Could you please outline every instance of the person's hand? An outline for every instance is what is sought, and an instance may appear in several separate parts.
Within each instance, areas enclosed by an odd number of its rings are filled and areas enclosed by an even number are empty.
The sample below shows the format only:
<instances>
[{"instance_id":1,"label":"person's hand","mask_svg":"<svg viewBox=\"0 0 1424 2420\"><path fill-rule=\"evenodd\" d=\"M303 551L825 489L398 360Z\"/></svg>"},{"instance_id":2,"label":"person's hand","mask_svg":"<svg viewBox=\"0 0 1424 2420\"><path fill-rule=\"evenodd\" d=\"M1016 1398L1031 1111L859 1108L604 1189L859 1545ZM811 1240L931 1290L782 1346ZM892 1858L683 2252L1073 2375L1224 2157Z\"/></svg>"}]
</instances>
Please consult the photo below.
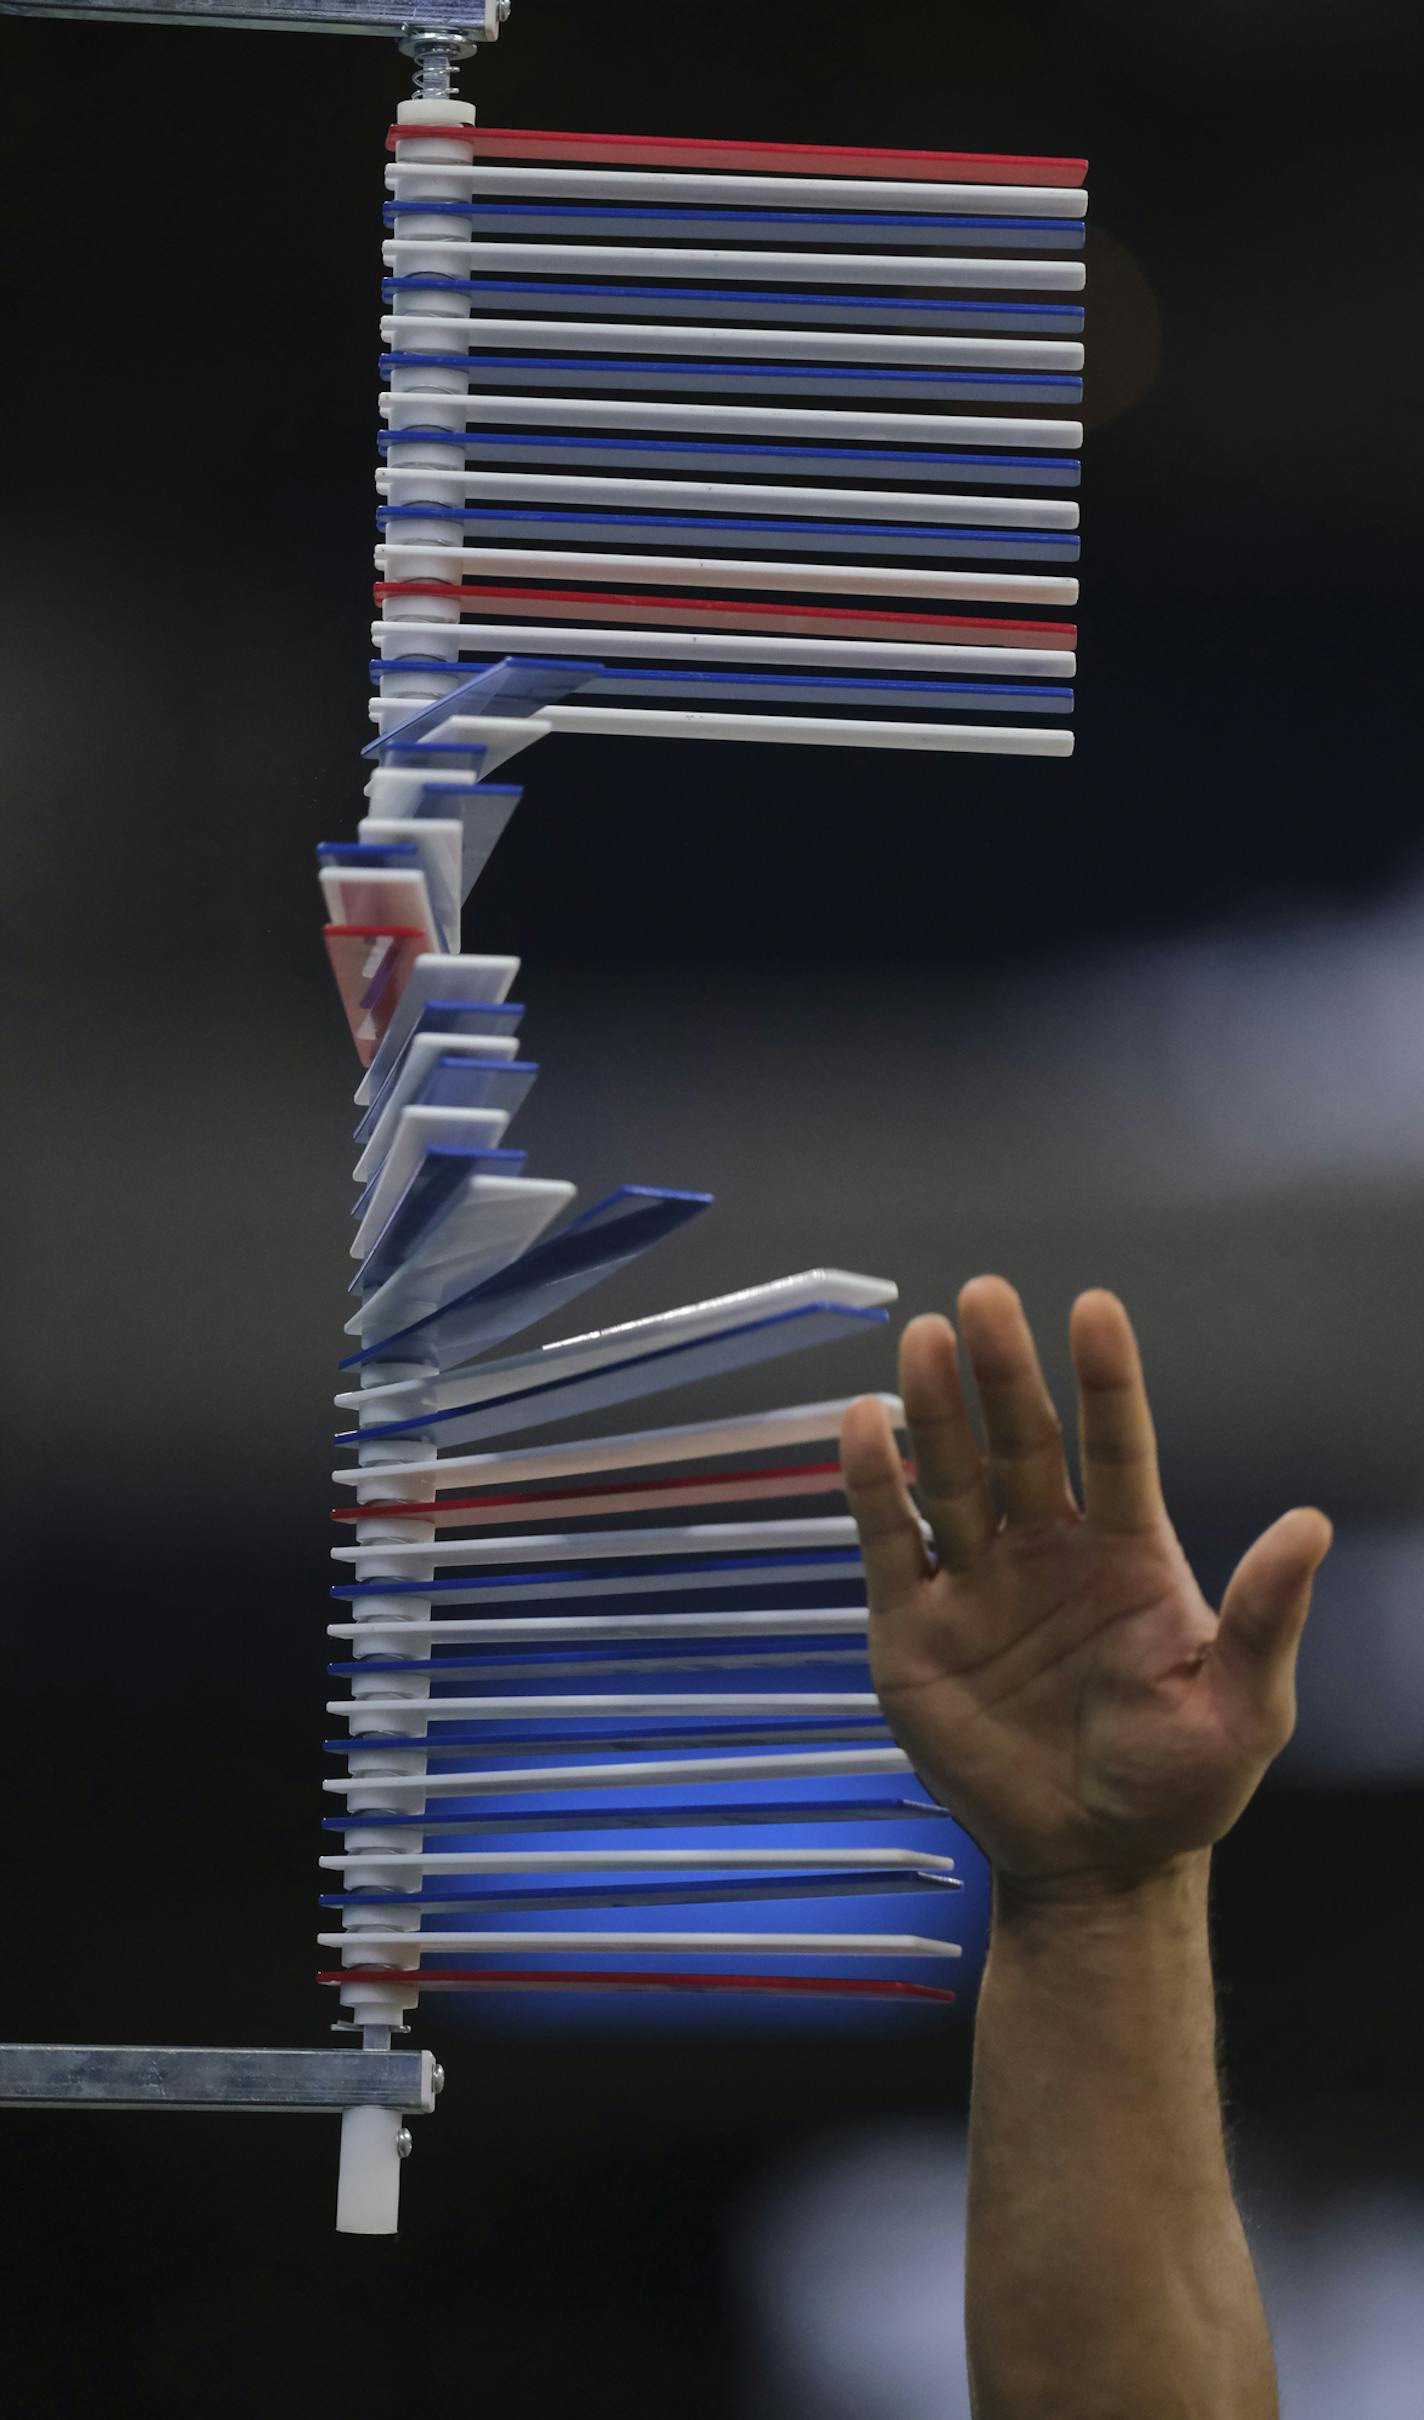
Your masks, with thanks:
<instances>
[{"instance_id":1,"label":"person's hand","mask_svg":"<svg viewBox=\"0 0 1424 2420\"><path fill-rule=\"evenodd\" d=\"M1200 1592L1165 1512L1137 1346L1123 1305L1106 1292L1084 1293L1072 1308L1071 1341L1078 1381L1083 1509L1072 1495L1061 1431L1018 1295L1002 1278L978 1277L960 1293L959 1320L981 1403L987 1460L967 1419L953 1328L938 1316L915 1319L902 1338L901 1377L918 1493L934 1546L927 1549L886 1412L871 1398L853 1404L843 1424L842 1462L868 1574L872 1674L888 1723L926 1785L977 1840L1003 1880L1034 1892L1128 1883L1218 1840L1237 1818L1295 1725L1294 1667L1315 1573L1331 1542L1330 1524L1318 1510L1288 1511L1243 1556L1216 1615Z\"/></svg>"}]
</instances>

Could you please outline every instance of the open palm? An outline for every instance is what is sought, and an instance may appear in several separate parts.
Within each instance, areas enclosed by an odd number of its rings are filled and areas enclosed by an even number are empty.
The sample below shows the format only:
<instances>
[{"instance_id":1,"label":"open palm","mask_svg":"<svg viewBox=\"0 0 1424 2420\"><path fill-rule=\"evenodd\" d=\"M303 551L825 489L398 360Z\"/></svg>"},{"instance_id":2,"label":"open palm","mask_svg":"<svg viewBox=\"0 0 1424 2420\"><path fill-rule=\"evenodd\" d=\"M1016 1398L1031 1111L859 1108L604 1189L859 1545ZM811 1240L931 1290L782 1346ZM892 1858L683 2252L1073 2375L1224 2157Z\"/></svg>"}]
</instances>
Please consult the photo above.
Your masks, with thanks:
<instances>
[{"instance_id":1,"label":"open palm","mask_svg":"<svg viewBox=\"0 0 1424 2420\"><path fill-rule=\"evenodd\" d=\"M1072 1348L1078 1382L1083 1506L1073 1497L1059 1424L1018 1295L1001 1278L978 1277L959 1296L960 1325L980 1397L987 1452L981 1451L966 1410L953 1329L936 1316L914 1320L901 1343L901 1381L924 1523L916 1513L886 1412L871 1398L851 1407L842 1436L846 1482L868 1573L872 1673L888 1723L928 1787L978 1841L1002 1876L1032 1887L1127 1878L1214 1842L1231 1826L1294 1725L1294 1662L1315 1572L1330 1544L1330 1525L1318 1511L1288 1512L1259 1538L1240 1563L1217 1615L1202 1596L1166 1515L1136 1341L1122 1304L1102 1291L1081 1295L1072 1312Z\"/></svg>"}]
</instances>

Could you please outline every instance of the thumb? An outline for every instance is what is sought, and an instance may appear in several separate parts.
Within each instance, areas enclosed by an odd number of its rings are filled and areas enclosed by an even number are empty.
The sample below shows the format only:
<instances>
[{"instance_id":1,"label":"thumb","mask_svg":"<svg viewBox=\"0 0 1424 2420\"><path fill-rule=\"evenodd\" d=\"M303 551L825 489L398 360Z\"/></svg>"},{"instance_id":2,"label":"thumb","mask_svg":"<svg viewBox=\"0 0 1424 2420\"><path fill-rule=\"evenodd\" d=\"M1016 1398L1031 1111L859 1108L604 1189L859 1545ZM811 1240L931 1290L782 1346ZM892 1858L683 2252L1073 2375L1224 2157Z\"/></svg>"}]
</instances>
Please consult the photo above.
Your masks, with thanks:
<instances>
[{"instance_id":1,"label":"thumb","mask_svg":"<svg viewBox=\"0 0 1424 2420\"><path fill-rule=\"evenodd\" d=\"M1309 1610L1315 1576L1333 1541L1333 1530L1326 1516L1314 1508L1288 1511L1256 1540L1239 1562L1222 1602L1215 1653L1237 1692L1259 1715L1276 1717L1286 1738L1294 1724L1294 1678L1297 1652Z\"/></svg>"}]
</instances>

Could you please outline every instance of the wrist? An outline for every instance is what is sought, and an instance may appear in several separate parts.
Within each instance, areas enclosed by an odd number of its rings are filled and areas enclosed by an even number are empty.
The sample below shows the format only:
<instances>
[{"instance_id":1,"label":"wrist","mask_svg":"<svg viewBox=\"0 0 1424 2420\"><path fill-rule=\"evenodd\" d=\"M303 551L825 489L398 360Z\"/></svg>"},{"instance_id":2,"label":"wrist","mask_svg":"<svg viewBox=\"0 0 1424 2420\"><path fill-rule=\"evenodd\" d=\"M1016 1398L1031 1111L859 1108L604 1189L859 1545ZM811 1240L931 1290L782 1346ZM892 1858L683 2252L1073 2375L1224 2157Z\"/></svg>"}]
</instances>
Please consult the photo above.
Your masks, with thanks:
<instances>
[{"instance_id":1,"label":"wrist","mask_svg":"<svg viewBox=\"0 0 1424 2420\"><path fill-rule=\"evenodd\" d=\"M1131 2033L1159 2028L1166 2039L1179 2035L1188 2001L1201 2003L1205 2033L1213 2031L1208 1899L1210 1852L1204 1850L1136 1875L1082 1873L1047 1884L996 1875L984 1991L1006 1988L1045 1996L1062 2024L1073 2005L1086 2012L1090 2035L1116 2023Z\"/></svg>"},{"instance_id":2,"label":"wrist","mask_svg":"<svg viewBox=\"0 0 1424 2420\"><path fill-rule=\"evenodd\" d=\"M1205 1914L1211 1861L1211 1850L1202 1848L1146 1868L1083 1869L1054 1876L1012 1875L995 1868L993 1876L993 1927L1049 1933L1062 1923L1078 1934L1136 1930L1145 1923L1195 1921Z\"/></svg>"}]
</instances>

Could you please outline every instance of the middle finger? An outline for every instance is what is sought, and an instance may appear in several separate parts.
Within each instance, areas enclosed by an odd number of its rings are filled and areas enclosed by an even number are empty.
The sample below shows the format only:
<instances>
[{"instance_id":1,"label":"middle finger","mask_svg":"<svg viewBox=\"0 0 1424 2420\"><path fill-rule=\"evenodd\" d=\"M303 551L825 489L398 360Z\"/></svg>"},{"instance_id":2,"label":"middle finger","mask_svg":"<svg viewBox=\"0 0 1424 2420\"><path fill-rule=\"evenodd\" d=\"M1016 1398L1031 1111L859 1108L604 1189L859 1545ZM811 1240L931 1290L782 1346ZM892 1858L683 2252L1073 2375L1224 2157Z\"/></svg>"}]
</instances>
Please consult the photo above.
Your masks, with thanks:
<instances>
[{"instance_id":1,"label":"middle finger","mask_svg":"<svg viewBox=\"0 0 1424 2420\"><path fill-rule=\"evenodd\" d=\"M993 1482L1009 1525L1035 1528L1076 1512L1068 1475L1061 1425L1042 1373L1029 1324L1016 1291L1000 1277L974 1278L959 1297L960 1326L978 1387Z\"/></svg>"}]
</instances>

